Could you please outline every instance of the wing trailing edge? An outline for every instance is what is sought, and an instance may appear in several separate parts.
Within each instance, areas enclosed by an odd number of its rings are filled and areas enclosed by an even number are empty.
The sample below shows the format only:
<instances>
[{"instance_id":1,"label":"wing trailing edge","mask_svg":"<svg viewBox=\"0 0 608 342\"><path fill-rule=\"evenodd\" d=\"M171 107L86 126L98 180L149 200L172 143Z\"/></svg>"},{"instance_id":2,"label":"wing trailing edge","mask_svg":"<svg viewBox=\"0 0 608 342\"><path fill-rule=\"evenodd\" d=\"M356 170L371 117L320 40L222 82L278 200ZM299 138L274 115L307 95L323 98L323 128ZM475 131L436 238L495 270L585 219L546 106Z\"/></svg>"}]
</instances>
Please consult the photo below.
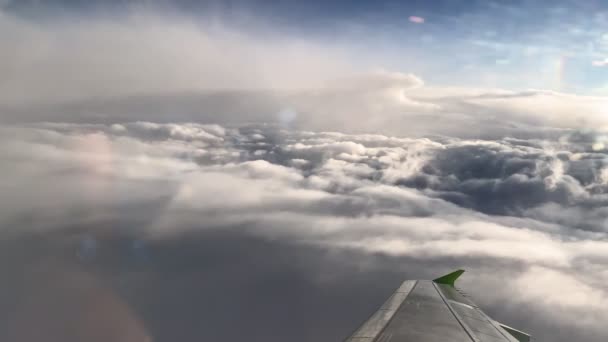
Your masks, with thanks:
<instances>
[{"instance_id":1,"label":"wing trailing edge","mask_svg":"<svg viewBox=\"0 0 608 342\"><path fill-rule=\"evenodd\" d=\"M511 327L499 322L497 322L500 326L502 328L505 330L512 336L520 342L529 342L531 341L531 337L529 334Z\"/></svg>"}]
</instances>

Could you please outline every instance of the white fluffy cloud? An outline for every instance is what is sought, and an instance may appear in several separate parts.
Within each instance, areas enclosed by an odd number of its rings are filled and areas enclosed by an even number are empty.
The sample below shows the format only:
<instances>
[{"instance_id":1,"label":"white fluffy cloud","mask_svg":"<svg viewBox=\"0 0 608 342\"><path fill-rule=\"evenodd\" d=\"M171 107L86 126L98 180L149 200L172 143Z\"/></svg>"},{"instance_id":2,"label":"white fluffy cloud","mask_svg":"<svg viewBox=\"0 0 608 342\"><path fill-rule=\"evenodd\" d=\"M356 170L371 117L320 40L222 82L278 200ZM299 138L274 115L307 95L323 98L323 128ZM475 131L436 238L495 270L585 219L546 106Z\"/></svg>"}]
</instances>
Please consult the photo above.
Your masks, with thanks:
<instances>
[{"instance_id":1,"label":"white fluffy cloud","mask_svg":"<svg viewBox=\"0 0 608 342\"><path fill-rule=\"evenodd\" d=\"M608 259L604 182L601 177L588 176L580 166L602 170L604 161L593 152L579 152L584 143L572 141L504 140L489 142L453 139L430 140L368 135L287 131L273 126L245 126L233 129L212 125L139 122L107 125L43 124L3 127L1 157L4 167L1 226L12 233L44 229L63 228L120 218L139 222L135 230L150 239L162 239L197 229L241 227L245 232L273 240L288 241L335 250L350 250L429 262L449 259L472 270L468 285L482 292L481 304L508 302L504 318L526 315L521 308L529 308L544 319L531 320L526 327L541 336L550 336L550 321L577 331L592 331L601 339L608 293L604 290L607 274L598 271ZM488 294L496 278L511 278L506 286ZM492 278L486 277L483 267L492 267Z\"/></svg>"}]
</instances>

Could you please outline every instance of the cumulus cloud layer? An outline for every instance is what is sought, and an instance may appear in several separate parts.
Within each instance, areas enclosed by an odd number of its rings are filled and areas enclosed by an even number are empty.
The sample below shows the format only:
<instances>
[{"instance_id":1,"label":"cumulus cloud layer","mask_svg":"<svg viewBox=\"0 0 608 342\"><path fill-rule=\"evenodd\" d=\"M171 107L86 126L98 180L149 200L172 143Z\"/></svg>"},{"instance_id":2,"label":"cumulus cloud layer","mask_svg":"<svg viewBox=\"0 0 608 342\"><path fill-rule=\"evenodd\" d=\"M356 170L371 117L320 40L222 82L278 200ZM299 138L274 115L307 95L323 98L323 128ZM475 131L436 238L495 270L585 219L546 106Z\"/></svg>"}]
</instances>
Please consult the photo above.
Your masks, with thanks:
<instances>
[{"instance_id":1,"label":"cumulus cloud layer","mask_svg":"<svg viewBox=\"0 0 608 342\"><path fill-rule=\"evenodd\" d=\"M336 253L325 257L326 271L314 267L317 257L302 257L306 272L288 265L260 269L256 277L272 284L272 272L300 272L296 279L320 279L309 291L366 290L345 283L354 274L372 275L380 283L407 275L414 277L431 277L452 267L466 267L470 272L465 285L482 305L499 318L535 333L539 339L600 341L606 339L602 317L606 316L608 274L602 268L608 258L606 214L605 209L608 165L596 146L599 137L571 134L558 140L538 139L465 140L454 138L399 138L385 135L287 130L275 125L248 125L237 127L184 123L131 122L108 124L66 124L54 123L2 126L0 155L3 165L0 224L7 239L18 239L23 235L84 230L84 237L48 249L54 257L71 249L77 251L66 259L92 260L108 258L97 253L105 238L118 232L134 237L138 243L130 248L136 259L142 257L143 244L156 245L146 253L162 250L163 241L178 241L202 233L201 247L218 231L252 241L237 248L224 241L226 252L238 260L249 255L266 263L270 254L251 247L263 241L307 255L309 248ZM320 329L325 335L302 335L302 339L329 340L346 336L365 315L363 306L358 308L363 316L344 316L356 322L341 322L342 331ZM179 262L214 265L215 260L195 253ZM321 280L342 267L354 267L349 276L336 276L329 286ZM160 335L175 333L153 317L150 322ZM351 300L367 298L370 309L374 306L370 289L367 293L350 293ZM158 277L168 271L158 265L141 274ZM247 304L276 313L266 299ZM225 267L237 273L250 266L240 262ZM227 271L209 271L219 278L233 273ZM236 323L227 315L221 324ZM299 329L314 329L293 323ZM354 257L344 258L344 253L353 253ZM335 307L336 317L344 313ZM162 257L154 263L168 262Z\"/></svg>"}]
</instances>

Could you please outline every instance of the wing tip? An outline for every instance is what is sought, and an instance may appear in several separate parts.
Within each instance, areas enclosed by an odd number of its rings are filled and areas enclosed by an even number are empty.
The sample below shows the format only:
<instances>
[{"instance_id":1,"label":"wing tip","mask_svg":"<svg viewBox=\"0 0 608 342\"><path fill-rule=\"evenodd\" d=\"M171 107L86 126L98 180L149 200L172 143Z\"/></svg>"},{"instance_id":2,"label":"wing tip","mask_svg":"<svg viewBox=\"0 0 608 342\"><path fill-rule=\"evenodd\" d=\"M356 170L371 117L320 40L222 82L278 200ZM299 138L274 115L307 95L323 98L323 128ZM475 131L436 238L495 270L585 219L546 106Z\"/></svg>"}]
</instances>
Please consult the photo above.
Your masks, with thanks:
<instances>
[{"instance_id":1,"label":"wing tip","mask_svg":"<svg viewBox=\"0 0 608 342\"><path fill-rule=\"evenodd\" d=\"M455 281L465 272L462 268L452 272L441 277L435 279L432 281L439 284L443 284L448 285L454 287Z\"/></svg>"}]
</instances>

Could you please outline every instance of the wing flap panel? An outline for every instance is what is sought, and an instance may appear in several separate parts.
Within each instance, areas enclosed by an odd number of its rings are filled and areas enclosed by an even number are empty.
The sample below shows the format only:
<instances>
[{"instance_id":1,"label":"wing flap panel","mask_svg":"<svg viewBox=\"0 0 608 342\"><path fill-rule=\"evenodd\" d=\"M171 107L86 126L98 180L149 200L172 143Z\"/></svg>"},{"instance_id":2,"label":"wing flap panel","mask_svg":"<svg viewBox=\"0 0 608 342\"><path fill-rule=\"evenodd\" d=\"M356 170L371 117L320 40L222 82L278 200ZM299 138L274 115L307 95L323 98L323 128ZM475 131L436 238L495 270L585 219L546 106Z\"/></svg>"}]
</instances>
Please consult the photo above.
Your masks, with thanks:
<instances>
[{"instance_id":1,"label":"wing flap panel","mask_svg":"<svg viewBox=\"0 0 608 342\"><path fill-rule=\"evenodd\" d=\"M396 312L405 300L416 284L416 281L404 281L401 285L382 306L382 307L371 316L351 337L346 340L348 342L373 342L377 338L393 317Z\"/></svg>"}]
</instances>

